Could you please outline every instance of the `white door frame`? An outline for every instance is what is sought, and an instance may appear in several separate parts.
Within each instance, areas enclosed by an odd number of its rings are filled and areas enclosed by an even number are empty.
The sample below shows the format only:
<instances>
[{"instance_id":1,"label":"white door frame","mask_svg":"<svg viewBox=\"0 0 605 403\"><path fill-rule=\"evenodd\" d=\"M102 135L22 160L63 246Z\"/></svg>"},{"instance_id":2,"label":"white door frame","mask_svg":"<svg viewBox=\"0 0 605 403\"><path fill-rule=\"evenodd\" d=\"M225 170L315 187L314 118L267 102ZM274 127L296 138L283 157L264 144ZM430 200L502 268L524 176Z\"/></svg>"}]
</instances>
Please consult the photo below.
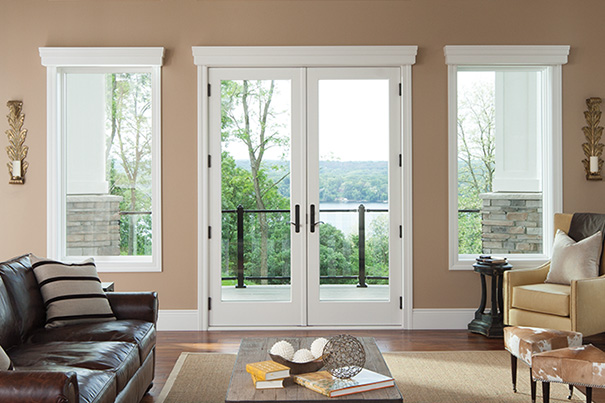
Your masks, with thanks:
<instances>
[{"instance_id":1,"label":"white door frame","mask_svg":"<svg viewBox=\"0 0 605 403\"><path fill-rule=\"evenodd\" d=\"M401 106L402 166L402 201L403 205L402 218L402 259L403 325L397 328L413 329L412 316L413 292L412 275L413 271L412 214L412 121L411 98L411 67L415 62L418 46L322 46L320 47L193 47L192 51L198 75L198 251L198 313L200 317L200 330L209 330L208 302L209 292L209 233L209 212L207 203L209 191L209 157L208 140L209 136L208 101L208 69L214 67L400 67L402 92Z\"/></svg>"}]
</instances>

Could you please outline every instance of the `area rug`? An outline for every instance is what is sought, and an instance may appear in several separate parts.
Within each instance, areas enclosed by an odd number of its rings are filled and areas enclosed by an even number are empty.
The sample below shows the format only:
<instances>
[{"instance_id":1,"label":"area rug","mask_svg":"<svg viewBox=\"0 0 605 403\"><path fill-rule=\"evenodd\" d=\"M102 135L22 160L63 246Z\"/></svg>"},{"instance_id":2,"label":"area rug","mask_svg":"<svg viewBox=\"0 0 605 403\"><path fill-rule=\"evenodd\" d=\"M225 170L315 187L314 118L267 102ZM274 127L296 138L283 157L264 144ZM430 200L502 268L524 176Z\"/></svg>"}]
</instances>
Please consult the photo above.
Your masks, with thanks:
<instances>
[{"instance_id":1,"label":"area rug","mask_svg":"<svg viewBox=\"0 0 605 403\"><path fill-rule=\"evenodd\" d=\"M405 403L425 403L446 402L450 403L509 402L530 402L529 368L520 362L518 366L517 393L512 392L509 352L504 351L469 351L464 352L415 352L385 353L384 357L403 397ZM158 398L158 403L219 403L224 401L236 355L232 354L202 353L185 353L181 354L163 389ZM568 391L567 385L551 384L551 402L570 402L566 398ZM586 397L575 389L573 402L584 402ZM541 384L538 384L538 401L541 401Z\"/></svg>"}]
</instances>

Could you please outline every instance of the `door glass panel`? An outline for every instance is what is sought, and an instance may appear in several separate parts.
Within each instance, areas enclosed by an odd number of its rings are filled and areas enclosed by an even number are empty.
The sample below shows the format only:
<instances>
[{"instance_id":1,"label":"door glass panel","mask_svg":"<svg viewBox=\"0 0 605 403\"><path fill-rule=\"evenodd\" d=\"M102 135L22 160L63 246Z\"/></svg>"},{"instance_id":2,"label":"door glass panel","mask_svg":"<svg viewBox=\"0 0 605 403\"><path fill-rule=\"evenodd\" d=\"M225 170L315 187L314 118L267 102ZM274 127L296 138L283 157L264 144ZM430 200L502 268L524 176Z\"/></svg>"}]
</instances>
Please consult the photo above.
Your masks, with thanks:
<instances>
[{"instance_id":1,"label":"door glass panel","mask_svg":"<svg viewBox=\"0 0 605 403\"><path fill-rule=\"evenodd\" d=\"M226 301L291 301L290 192L291 87L291 80L221 80L221 179L222 219L221 300Z\"/></svg>"},{"instance_id":2,"label":"door glass panel","mask_svg":"<svg viewBox=\"0 0 605 403\"><path fill-rule=\"evenodd\" d=\"M389 300L389 207L388 184L389 134L389 80L352 79L330 80L319 80L318 94L319 126L319 211L322 224L318 225L320 233L320 301Z\"/></svg>"}]
</instances>

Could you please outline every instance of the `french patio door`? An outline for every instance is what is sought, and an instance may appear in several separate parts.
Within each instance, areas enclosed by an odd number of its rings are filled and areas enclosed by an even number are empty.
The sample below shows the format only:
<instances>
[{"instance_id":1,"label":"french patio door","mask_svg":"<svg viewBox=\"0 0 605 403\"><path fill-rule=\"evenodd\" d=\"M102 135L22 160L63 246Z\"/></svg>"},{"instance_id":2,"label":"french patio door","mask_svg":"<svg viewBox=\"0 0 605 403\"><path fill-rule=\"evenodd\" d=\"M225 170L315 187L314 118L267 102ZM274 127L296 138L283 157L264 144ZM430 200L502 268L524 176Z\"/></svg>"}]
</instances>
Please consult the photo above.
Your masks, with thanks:
<instances>
[{"instance_id":1,"label":"french patio door","mask_svg":"<svg viewBox=\"0 0 605 403\"><path fill-rule=\"evenodd\" d=\"M211 160L209 172L210 262L210 326L313 326L401 325L401 210L401 103L399 93L400 68L210 68L208 73L209 91L209 148Z\"/></svg>"}]
</instances>

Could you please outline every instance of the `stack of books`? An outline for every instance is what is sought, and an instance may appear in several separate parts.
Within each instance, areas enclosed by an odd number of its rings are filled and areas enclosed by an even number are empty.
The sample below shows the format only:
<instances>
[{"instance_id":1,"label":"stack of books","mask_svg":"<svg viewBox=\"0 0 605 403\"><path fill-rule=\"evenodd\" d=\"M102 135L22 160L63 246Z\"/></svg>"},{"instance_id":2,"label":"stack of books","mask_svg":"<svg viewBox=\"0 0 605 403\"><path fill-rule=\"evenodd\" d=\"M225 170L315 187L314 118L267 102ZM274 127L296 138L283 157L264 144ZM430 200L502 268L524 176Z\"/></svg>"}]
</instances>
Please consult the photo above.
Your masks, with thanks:
<instances>
[{"instance_id":1,"label":"stack of books","mask_svg":"<svg viewBox=\"0 0 605 403\"><path fill-rule=\"evenodd\" d=\"M329 397L345 396L346 395L390 387L394 387L395 383L393 378L375 372L364 368L358 374L351 378L347 379L342 379L334 377L327 371L322 371L297 375L293 375L294 382L307 388Z\"/></svg>"},{"instance_id":2,"label":"stack of books","mask_svg":"<svg viewBox=\"0 0 605 403\"><path fill-rule=\"evenodd\" d=\"M480 264L493 265L497 265L506 264L507 262L507 258L505 257L494 256L488 255L481 255L475 260Z\"/></svg>"},{"instance_id":3,"label":"stack of books","mask_svg":"<svg viewBox=\"0 0 605 403\"><path fill-rule=\"evenodd\" d=\"M290 368L286 366L271 360L265 361L246 364L246 371L250 373L256 389L260 389L283 388L284 386L283 381L290 376Z\"/></svg>"}]
</instances>

